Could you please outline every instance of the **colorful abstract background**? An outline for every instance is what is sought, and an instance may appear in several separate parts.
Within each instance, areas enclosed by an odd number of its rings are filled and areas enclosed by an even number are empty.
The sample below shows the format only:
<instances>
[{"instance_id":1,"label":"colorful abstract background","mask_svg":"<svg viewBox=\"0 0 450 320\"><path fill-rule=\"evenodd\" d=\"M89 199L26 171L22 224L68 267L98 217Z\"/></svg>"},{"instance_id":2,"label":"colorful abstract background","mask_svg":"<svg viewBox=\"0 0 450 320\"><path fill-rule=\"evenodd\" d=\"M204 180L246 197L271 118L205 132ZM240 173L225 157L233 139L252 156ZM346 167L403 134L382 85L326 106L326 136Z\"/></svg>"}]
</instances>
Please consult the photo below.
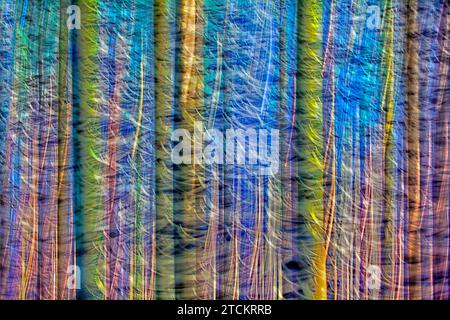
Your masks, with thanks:
<instances>
[{"instance_id":1,"label":"colorful abstract background","mask_svg":"<svg viewBox=\"0 0 450 320\"><path fill-rule=\"evenodd\" d=\"M450 105L449 101L450 29L449 2L441 0L0 0L0 299L450 299L449 269L450 231ZM180 127L192 131L199 121L205 129L276 129L280 131L278 172L271 175L258 175L232 165L174 164L171 157L173 131Z\"/></svg>"}]
</instances>

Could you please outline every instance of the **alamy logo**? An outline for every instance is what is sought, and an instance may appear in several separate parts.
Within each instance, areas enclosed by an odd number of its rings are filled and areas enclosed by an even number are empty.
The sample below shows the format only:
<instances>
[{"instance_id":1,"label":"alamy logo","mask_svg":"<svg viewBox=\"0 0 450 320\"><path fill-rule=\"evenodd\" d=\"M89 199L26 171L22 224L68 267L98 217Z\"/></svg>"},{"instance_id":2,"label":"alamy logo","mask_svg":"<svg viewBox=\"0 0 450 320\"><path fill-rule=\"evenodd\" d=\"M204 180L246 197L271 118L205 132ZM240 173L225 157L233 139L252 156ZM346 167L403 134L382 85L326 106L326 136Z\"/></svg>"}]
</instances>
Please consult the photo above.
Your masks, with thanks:
<instances>
[{"instance_id":1,"label":"alamy logo","mask_svg":"<svg viewBox=\"0 0 450 320\"><path fill-rule=\"evenodd\" d=\"M370 265L367 269L366 274L367 272L366 283L366 284L369 290L379 290L381 286L381 270L379 266L375 265Z\"/></svg>"},{"instance_id":2,"label":"alamy logo","mask_svg":"<svg viewBox=\"0 0 450 320\"><path fill-rule=\"evenodd\" d=\"M67 21L66 22L68 30L79 29L81 28L81 11L79 6L75 5L70 5L69 7L68 5L66 12L68 15Z\"/></svg>"},{"instance_id":3,"label":"alamy logo","mask_svg":"<svg viewBox=\"0 0 450 320\"><path fill-rule=\"evenodd\" d=\"M67 269L67 273L68 277L67 286L68 289L72 289L79 290L81 287L81 271L78 265L70 265Z\"/></svg>"},{"instance_id":4,"label":"alamy logo","mask_svg":"<svg viewBox=\"0 0 450 320\"><path fill-rule=\"evenodd\" d=\"M360 21L365 22L366 27L370 30L380 30L381 26L381 11L379 6L375 5L371 5L366 8L364 14L358 15L353 16L352 19L355 23Z\"/></svg>"},{"instance_id":5,"label":"alamy logo","mask_svg":"<svg viewBox=\"0 0 450 320\"><path fill-rule=\"evenodd\" d=\"M258 175L276 175L279 169L279 130L275 129L257 129L253 128L241 129L227 129L225 133L216 128L203 130L203 122L195 122L193 135L189 130L183 129L177 129L173 131L171 138L172 141L177 143L172 150L171 158L173 163L178 165L182 164L229 165L244 169L246 173Z\"/></svg>"}]
</instances>

